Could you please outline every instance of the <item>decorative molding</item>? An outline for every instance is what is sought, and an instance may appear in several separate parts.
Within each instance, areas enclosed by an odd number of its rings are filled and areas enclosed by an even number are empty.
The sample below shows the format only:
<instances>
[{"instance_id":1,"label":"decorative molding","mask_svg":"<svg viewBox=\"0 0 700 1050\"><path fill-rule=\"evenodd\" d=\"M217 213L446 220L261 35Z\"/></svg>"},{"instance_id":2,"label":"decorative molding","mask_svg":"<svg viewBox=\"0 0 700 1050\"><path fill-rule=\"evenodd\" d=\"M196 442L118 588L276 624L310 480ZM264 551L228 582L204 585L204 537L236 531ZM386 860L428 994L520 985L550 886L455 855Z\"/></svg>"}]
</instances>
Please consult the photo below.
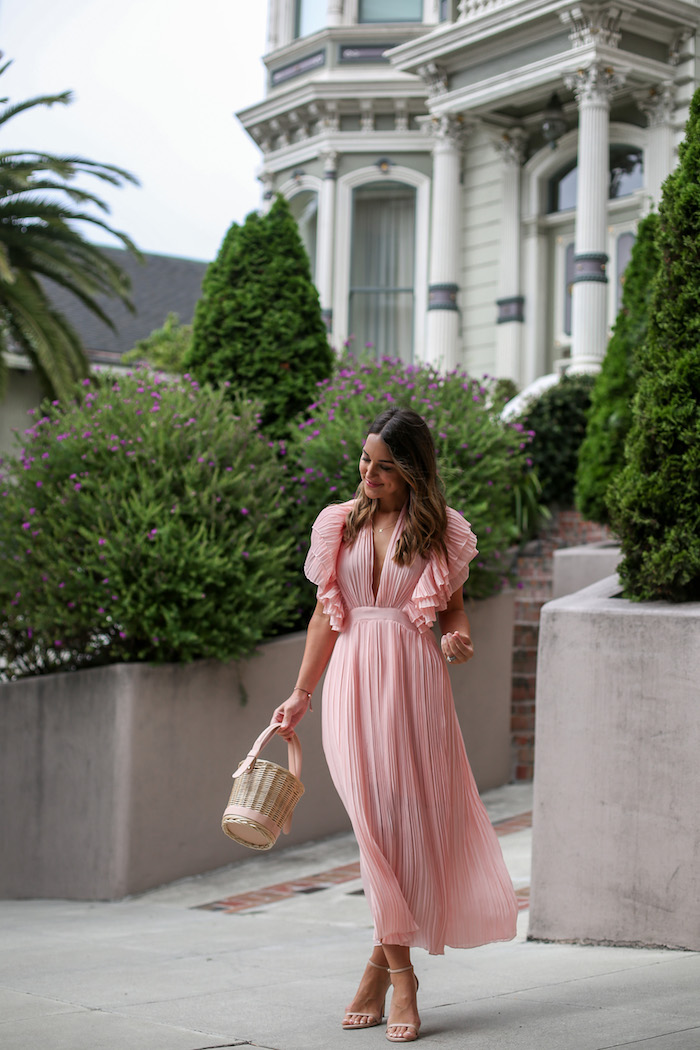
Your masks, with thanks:
<instances>
[{"instance_id":1,"label":"decorative molding","mask_svg":"<svg viewBox=\"0 0 700 1050\"><path fill-rule=\"evenodd\" d=\"M365 99L360 101L360 107L361 129L362 133L374 132L374 121L373 100L369 99Z\"/></svg>"},{"instance_id":2,"label":"decorative molding","mask_svg":"<svg viewBox=\"0 0 700 1050\"><path fill-rule=\"evenodd\" d=\"M528 133L522 128L514 127L505 132L493 142L495 150L506 164L518 167L522 166L527 156Z\"/></svg>"},{"instance_id":3,"label":"decorative molding","mask_svg":"<svg viewBox=\"0 0 700 1050\"><path fill-rule=\"evenodd\" d=\"M605 253L588 252L576 254L574 258L574 272L571 283L591 282L608 283L606 268L609 256Z\"/></svg>"},{"instance_id":4,"label":"decorative molding","mask_svg":"<svg viewBox=\"0 0 700 1050\"><path fill-rule=\"evenodd\" d=\"M409 130L409 119L406 99L396 99L394 103L395 125L395 130L399 132L405 132Z\"/></svg>"},{"instance_id":5,"label":"decorative molding","mask_svg":"<svg viewBox=\"0 0 700 1050\"><path fill-rule=\"evenodd\" d=\"M669 61L671 65L675 66L679 65L682 59L688 55L686 45L690 39L692 39L695 33L695 29L687 26L678 30L669 47Z\"/></svg>"},{"instance_id":6,"label":"decorative molding","mask_svg":"<svg viewBox=\"0 0 700 1050\"><path fill-rule=\"evenodd\" d=\"M383 43L373 44L359 43L338 44L338 60L339 64L372 63L389 64L389 59L385 56L385 52L397 46L396 43Z\"/></svg>"},{"instance_id":7,"label":"decorative molding","mask_svg":"<svg viewBox=\"0 0 700 1050\"><path fill-rule=\"evenodd\" d=\"M561 22L569 28L569 38L574 49L585 47L592 44L599 44L612 48L618 48L621 36L620 23L627 13L617 4L606 5L583 3L559 14Z\"/></svg>"},{"instance_id":8,"label":"decorative molding","mask_svg":"<svg viewBox=\"0 0 700 1050\"><path fill-rule=\"evenodd\" d=\"M496 323L499 325L514 322L522 323L525 319L524 314L524 305L525 301L524 296L519 295L510 297L498 299L496 303L498 310L498 314Z\"/></svg>"},{"instance_id":9,"label":"decorative molding","mask_svg":"<svg viewBox=\"0 0 700 1050\"><path fill-rule=\"evenodd\" d=\"M430 62L417 68L418 74L428 87L428 98L432 99L448 93L448 79L446 71L435 62Z\"/></svg>"},{"instance_id":10,"label":"decorative molding","mask_svg":"<svg viewBox=\"0 0 700 1050\"><path fill-rule=\"evenodd\" d=\"M596 62L586 68L580 69L574 73L565 75L564 80L566 87L573 92L579 106L586 104L604 104L609 107L611 98L614 92L625 83L626 75L601 62Z\"/></svg>"},{"instance_id":11,"label":"decorative molding","mask_svg":"<svg viewBox=\"0 0 700 1050\"><path fill-rule=\"evenodd\" d=\"M297 61L270 71L270 80L271 86L275 87L289 80L319 68L326 64L326 53L324 49L305 56Z\"/></svg>"},{"instance_id":12,"label":"decorative molding","mask_svg":"<svg viewBox=\"0 0 700 1050\"><path fill-rule=\"evenodd\" d=\"M428 288L428 303L427 307L428 311L439 310L458 311L457 298L459 289L457 284L451 283L442 283L438 284L431 284Z\"/></svg>"},{"instance_id":13,"label":"decorative molding","mask_svg":"<svg viewBox=\"0 0 700 1050\"><path fill-rule=\"evenodd\" d=\"M639 108L646 115L648 127L652 128L671 124L675 109L676 85L671 81L667 81L657 86L635 94L635 99Z\"/></svg>"}]
</instances>

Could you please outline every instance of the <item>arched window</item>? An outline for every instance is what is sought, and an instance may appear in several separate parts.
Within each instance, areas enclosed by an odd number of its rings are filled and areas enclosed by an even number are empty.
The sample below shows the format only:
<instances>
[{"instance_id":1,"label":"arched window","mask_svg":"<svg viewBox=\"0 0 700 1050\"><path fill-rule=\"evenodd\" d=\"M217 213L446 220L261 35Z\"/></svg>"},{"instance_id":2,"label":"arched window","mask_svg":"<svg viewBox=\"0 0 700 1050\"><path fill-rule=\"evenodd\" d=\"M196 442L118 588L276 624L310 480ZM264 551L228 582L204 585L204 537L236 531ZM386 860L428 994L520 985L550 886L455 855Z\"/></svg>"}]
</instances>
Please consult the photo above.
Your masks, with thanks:
<instances>
[{"instance_id":1,"label":"arched window","mask_svg":"<svg viewBox=\"0 0 700 1050\"><path fill-rule=\"evenodd\" d=\"M311 277L315 282L316 263L318 196L314 190L302 190L294 195L289 201L290 209L297 223L300 235L310 261Z\"/></svg>"},{"instance_id":2,"label":"arched window","mask_svg":"<svg viewBox=\"0 0 700 1050\"><path fill-rule=\"evenodd\" d=\"M414 307L414 281L416 190L401 183L384 181L366 184L354 190L352 200L352 237L349 300L349 331L354 337L355 350L370 349L378 356L386 355L410 360L413 341Z\"/></svg>"},{"instance_id":3,"label":"arched window","mask_svg":"<svg viewBox=\"0 0 700 1050\"><path fill-rule=\"evenodd\" d=\"M615 199L627 196L643 187L643 154L641 148L622 144L615 144L610 147L609 158L609 199ZM578 169L577 158L575 158L550 179L548 186L548 213L554 213L575 208L576 202Z\"/></svg>"},{"instance_id":4,"label":"arched window","mask_svg":"<svg viewBox=\"0 0 700 1050\"><path fill-rule=\"evenodd\" d=\"M327 17L327 0L296 0L295 33L296 38L305 37L325 28Z\"/></svg>"}]
</instances>

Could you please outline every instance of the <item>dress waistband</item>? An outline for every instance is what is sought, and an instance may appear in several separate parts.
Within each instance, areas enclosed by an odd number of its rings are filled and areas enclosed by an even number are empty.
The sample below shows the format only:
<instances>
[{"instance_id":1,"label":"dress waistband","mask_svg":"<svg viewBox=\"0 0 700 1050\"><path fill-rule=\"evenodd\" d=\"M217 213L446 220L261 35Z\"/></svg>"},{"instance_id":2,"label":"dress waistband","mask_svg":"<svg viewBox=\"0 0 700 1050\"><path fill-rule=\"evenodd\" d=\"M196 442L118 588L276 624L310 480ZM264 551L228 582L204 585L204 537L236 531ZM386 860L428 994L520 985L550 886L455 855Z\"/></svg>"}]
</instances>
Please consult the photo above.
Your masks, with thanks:
<instances>
[{"instance_id":1,"label":"dress waistband","mask_svg":"<svg viewBox=\"0 0 700 1050\"><path fill-rule=\"evenodd\" d=\"M347 623L350 624L356 621L365 620L392 620L404 626L417 631L416 627L405 612L396 608L372 606L366 606L364 607L355 607L349 610L347 614Z\"/></svg>"}]
</instances>

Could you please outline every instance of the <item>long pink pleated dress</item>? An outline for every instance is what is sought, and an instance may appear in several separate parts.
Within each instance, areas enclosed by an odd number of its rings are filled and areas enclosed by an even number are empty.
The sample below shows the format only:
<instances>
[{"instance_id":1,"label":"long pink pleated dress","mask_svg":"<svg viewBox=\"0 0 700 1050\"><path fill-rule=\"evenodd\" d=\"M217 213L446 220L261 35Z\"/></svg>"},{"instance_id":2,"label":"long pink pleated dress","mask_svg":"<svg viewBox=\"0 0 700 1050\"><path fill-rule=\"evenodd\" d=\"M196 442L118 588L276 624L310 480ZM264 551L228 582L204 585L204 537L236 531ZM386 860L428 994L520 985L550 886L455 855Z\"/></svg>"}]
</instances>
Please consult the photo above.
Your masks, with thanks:
<instances>
[{"instance_id":1,"label":"long pink pleated dress","mask_svg":"<svg viewBox=\"0 0 700 1050\"><path fill-rule=\"evenodd\" d=\"M434 554L409 566L398 566L392 556L406 514L402 510L390 542L375 600L372 587L374 548L371 526L364 527L352 547L341 543L344 521L352 502L327 507L315 521L304 572L318 587L318 597L338 636L328 668L323 691L323 746L333 781L349 814L360 849L362 880L375 925L375 942L425 948L432 954L443 954L445 946L470 947L514 937L518 907L500 847L479 795L467 760L445 661L431 628L438 613L467 578L469 561L476 555L476 539L462 516L448 508L447 559Z\"/></svg>"}]
</instances>

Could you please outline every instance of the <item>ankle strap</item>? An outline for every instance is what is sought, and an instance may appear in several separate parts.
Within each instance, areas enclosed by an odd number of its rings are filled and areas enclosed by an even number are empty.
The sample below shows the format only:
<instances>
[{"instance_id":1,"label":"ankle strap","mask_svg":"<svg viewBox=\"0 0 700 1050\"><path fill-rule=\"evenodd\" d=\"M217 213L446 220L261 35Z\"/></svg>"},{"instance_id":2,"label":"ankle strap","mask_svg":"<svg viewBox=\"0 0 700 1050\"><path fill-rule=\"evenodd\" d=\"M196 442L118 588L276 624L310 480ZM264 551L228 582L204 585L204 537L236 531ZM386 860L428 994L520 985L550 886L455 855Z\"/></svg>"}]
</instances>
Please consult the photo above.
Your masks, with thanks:
<instances>
[{"instance_id":1,"label":"ankle strap","mask_svg":"<svg viewBox=\"0 0 700 1050\"><path fill-rule=\"evenodd\" d=\"M391 970L389 967L388 972L391 974L395 974L409 971L413 969L413 965L408 966L400 969Z\"/></svg>"},{"instance_id":2,"label":"ankle strap","mask_svg":"<svg viewBox=\"0 0 700 1050\"><path fill-rule=\"evenodd\" d=\"M379 964L374 963L372 959L368 959L368 963L373 966L373 967L383 971L391 972L388 966L383 966Z\"/></svg>"}]
</instances>

